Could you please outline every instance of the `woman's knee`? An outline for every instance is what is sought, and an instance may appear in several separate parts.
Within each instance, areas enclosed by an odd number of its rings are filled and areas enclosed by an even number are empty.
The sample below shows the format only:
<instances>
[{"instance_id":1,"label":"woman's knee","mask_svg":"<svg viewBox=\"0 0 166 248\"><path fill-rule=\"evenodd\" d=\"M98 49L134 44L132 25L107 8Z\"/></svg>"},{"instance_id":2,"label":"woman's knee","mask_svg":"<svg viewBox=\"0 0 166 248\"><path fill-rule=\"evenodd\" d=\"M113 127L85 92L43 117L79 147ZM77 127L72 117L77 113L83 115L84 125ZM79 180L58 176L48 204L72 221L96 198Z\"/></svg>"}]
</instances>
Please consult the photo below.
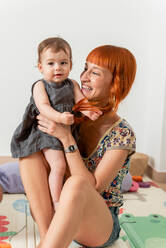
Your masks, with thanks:
<instances>
[{"instance_id":1,"label":"woman's knee","mask_svg":"<svg viewBox=\"0 0 166 248\"><path fill-rule=\"evenodd\" d=\"M67 192L70 196L71 197L76 197L78 200L78 198L82 198L83 201L83 198L86 198L88 191L88 187L90 187L90 183L82 176L76 175L74 176L72 176L68 178L63 187L63 190Z\"/></svg>"}]
</instances>

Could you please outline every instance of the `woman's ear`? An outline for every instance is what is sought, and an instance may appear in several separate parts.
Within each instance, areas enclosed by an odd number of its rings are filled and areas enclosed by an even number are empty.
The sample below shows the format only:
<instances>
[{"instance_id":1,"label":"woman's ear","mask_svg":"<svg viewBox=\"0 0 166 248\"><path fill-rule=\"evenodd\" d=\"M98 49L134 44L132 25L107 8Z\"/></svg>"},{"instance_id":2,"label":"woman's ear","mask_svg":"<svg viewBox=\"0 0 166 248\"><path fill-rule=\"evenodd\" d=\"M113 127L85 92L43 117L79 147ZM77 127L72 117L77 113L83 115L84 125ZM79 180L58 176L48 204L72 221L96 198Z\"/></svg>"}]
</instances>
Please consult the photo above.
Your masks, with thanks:
<instances>
[{"instance_id":1,"label":"woman's ear","mask_svg":"<svg viewBox=\"0 0 166 248\"><path fill-rule=\"evenodd\" d=\"M115 93L115 87L112 81L111 84L110 89L111 95L114 95Z\"/></svg>"}]
</instances>

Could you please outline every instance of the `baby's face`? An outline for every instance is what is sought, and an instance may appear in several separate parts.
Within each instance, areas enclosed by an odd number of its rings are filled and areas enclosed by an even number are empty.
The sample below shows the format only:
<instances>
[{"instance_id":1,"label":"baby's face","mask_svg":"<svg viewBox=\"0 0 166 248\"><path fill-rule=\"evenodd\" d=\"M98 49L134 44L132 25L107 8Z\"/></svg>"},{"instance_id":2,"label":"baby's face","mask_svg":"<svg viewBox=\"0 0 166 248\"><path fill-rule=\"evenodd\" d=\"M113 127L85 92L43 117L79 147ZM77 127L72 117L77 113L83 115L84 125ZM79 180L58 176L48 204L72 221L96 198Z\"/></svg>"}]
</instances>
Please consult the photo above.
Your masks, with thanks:
<instances>
[{"instance_id":1,"label":"baby's face","mask_svg":"<svg viewBox=\"0 0 166 248\"><path fill-rule=\"evenodd\" d=\"M68 78L69 73L71 69L71 63L70 56L68 51L66 51L66 53L62 50L61 50L57 52L53 52L50 47L49 49L43 51L41 55L41 61L38 65L38 67L40 71L43 75L44 79L49 82L59 83Z\"/></svg>"}]
</instances>

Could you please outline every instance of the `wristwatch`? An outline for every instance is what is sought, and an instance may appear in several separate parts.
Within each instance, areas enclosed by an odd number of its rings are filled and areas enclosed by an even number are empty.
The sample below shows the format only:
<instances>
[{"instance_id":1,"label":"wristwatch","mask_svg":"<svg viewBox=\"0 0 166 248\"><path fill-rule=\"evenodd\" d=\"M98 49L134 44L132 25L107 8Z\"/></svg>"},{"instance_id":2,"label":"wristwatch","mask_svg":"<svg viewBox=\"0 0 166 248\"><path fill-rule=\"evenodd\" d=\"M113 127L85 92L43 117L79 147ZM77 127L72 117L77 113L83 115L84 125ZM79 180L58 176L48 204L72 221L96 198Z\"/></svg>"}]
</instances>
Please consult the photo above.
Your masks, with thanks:
<instances>
[{"instance_id":1,"label":"wristwatch","mask_svg":"<svg viewBox=\"0 0 166 248\"><path fill-rule=\"evenodd\" d=\"M65 153L68 153L75 152L78 148L77 144L73 144L75 145L71 145L65 149L64 148Z\"/></svg>"}]
</instances>

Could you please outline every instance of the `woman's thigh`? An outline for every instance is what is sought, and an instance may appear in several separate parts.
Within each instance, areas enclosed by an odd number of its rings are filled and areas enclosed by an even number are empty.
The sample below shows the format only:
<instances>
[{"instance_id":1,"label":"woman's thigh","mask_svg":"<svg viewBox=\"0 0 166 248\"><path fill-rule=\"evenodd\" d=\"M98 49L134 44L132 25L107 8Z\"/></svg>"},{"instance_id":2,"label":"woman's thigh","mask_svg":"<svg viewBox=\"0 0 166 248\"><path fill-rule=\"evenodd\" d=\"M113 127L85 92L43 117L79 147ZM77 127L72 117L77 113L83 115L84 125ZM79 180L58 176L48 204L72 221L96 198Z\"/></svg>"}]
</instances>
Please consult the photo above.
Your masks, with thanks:
<instances>
[{"instance_id":1,"label":"woman's thigh","mask_svg":"<svg viewBox=\"0 0 166 248\"><path fill-rule=\"evenodd\" d=\"M44 157L41 152L39 152L31 155L27 157L20 159L20 170L23 183L25 189L26 195L30 203L31 211L36 222L38 224L40 235L41 236L45 234L52 219L53 214L53 210L52 205L49 189L48 182L48 178L49 168L45 161Z\"/></svg>"},{"instance_id":2,"label":"woman's thigh","mask_svg":"<svg viewBox=\"0 0 166 248\"><path fill-rule=\"evenodd\" d=\"M73 180L77 179L79 183L75 185L76 190L80 198L80 194L82 194L84 198L85 196L86 201L83 201L83 205L82 207L84 208L82 220L77 233L74 239L80 243L85 245L88 246L98 246L104 244L109 238L111 234L113 226L113 221L111 213L104 200L101 196L90 183L86 180L79 176L74 176ZM72 177L69 179L72 180Z\"/></svg>"}]
</instances>

